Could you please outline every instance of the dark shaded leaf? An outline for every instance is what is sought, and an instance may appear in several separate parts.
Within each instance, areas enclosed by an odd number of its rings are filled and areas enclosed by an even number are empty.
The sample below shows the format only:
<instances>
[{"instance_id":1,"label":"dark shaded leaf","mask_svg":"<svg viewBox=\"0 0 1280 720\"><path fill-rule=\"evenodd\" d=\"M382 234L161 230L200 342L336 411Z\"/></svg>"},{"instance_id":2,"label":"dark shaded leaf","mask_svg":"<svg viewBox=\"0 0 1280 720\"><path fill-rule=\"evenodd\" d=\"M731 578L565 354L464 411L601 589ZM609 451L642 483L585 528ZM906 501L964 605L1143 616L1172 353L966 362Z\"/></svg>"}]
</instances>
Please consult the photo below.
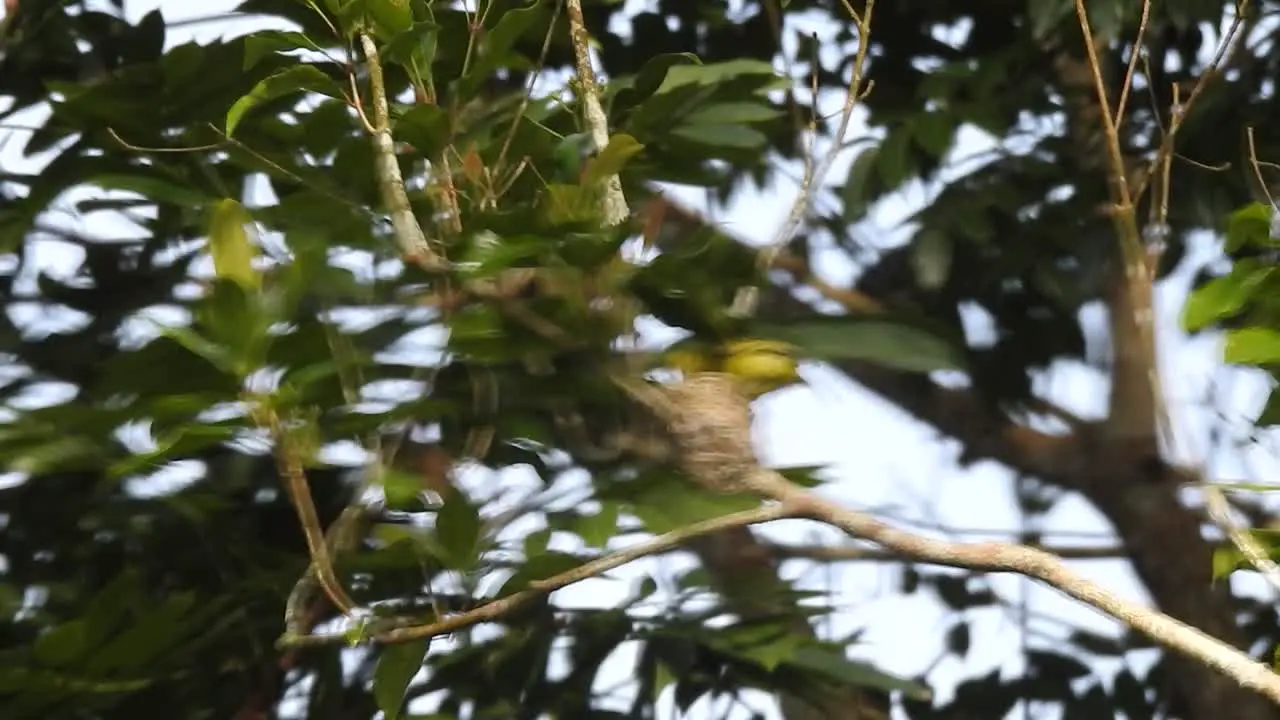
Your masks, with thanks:
<instances>
[{"instance_id":1,"label":"dark shaded leaf","mask_svg":"<svg viewBox=\"0 0 1280 720\"><path fill-rule=\"evenodd\" d=\"M919 699L929 697L931 692L928 687L917 682L885 673L866 663L848 659L840 649L815 645L799 647L784 664L825 676L842 684L888 691L901 691L906 697Z\"/></svg>"},{"instance_id":2,"label":"dark shaded leaf","mask_svg":"<svg viewBox=\"0 0 1280 720\"><path fill-rule=\"evenodd\" d=\"M935 333L905 322L896 322L891 320L833 317L813 319L785 325L756 324L752 329L752 335L789 342L800 348L803 356L830 361L865 361L898 369L917 372L966 369L967 364L962 346Z\"/></svg>"},{"instance_id":3,"label":"dark shaded leaf","mask_svg":"<svg viewBox=\"0 0 1280 720\"><path fill-rule=\"evenodd\" d=\"M373 694L378 707L388 720L400 718L406 692L411 681L421 668L430 643L430 638L383 646L379 655L373 681Z\"/></svg>"},{"instance_id":4,"label":"dark shaded leaf","mask_svg":"<svg viewBox=\"0 0 1280 720\"><path fill-rule=\"evenodd\" d=\"M233 135L247 112L257 106L271 100L296 93L317 92L333 97L341 97L341 91L331 77L313 66L299 64L282 70L260 81L251 92L237 100L226 113L225 128L227 135Z\"/></svg>"},{"instance_id":5,"label":"dark shaded leaf","mask_svg":"<svg viewBox=\"0 0 1280 720\"><path fill-rule=\"evenodd\" d=\"M436 539L446 556L442 558L454 569L470 570L478 560L481 547L483 525L477 508L460 492L450 493L437 515L436 524Z\"/></svg>"}]
</instances>

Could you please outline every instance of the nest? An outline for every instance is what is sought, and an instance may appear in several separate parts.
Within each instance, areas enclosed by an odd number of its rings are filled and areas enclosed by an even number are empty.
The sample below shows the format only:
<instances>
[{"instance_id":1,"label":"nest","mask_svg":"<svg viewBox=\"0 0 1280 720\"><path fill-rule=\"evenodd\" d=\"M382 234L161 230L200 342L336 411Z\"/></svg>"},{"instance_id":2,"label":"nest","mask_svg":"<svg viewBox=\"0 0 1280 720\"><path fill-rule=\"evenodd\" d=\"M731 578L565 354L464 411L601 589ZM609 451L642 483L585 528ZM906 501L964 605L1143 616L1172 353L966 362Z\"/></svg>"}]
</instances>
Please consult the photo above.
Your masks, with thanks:
<instances>
[{"instance_id":1,"label":"nest","mask_svg":"<svg viewBox=\"0 0 1280 720\"><path fill-rule=\"evenodd\" d=\"M741 492L749 490L743 483L752 473L757 463L751 435L751 414L749 402L732 376L721 373L698 373L681 382L662 388L665 402L660 411L667 423L669 431L679 445L681 468L695 481L710 490L718 492Z\"/></svg>"}]
</instances>

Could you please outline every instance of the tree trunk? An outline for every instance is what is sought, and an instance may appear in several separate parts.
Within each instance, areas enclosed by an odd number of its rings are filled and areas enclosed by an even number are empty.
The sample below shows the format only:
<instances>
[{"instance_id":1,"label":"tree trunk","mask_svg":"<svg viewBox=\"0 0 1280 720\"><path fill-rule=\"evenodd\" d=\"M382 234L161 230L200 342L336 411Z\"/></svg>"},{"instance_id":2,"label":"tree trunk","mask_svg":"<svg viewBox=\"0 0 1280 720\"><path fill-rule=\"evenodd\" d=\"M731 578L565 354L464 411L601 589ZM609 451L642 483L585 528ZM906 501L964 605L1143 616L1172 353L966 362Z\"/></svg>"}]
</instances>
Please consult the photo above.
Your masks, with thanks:
<instances>
[{"instance_id":1,"label":"tree trunk","mask_svg":"<svg viewBox=\"0 0 1280 720\"><path fill-rule=\"evenodd\" d=\"M1201 519L1178 499L1178 484L1183 478L1172 468L1152 459L1146 452L1134 452L1115 443L1098 443L1094 452L1085 453L1091 465L1066 484L1082 491L1110 521L1128 552L1135 572L1162 611L1236 647L1245 648L1247 640L1235 620L1236 607L1226 582L1212 583L1212 548L1202 535ZM1236 682L1194 660L1170 653L1168 697L1173 698L1173 712L1186 720L1272 720L1280 716L1280 710L1258 694L1240 687Z\"/></svg>"}]
</instances>

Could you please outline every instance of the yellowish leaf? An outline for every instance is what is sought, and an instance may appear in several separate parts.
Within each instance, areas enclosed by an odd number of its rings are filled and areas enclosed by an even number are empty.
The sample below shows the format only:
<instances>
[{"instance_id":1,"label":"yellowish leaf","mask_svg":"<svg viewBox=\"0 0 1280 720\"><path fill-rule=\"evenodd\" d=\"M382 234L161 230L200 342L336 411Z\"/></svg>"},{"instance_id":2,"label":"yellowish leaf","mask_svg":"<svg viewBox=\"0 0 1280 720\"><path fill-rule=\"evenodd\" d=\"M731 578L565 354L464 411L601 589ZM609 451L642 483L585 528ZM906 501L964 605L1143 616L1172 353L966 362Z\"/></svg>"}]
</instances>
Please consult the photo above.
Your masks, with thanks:
<instances>
[{"instance_id":1,"label":"yellowish leaf","mask_svg":"<svg viewBox=\"0 0 1280 720\"><path fill-rule=\"evenodd\" d=\"M223 198L212 207L209 229L209 248L212 256L217 277L235 282L246 290L257 290L261 284L260 274L253 266L253 260L257 254L255 231L251 215L238 201Z\"/></svg>"}]
</instances>

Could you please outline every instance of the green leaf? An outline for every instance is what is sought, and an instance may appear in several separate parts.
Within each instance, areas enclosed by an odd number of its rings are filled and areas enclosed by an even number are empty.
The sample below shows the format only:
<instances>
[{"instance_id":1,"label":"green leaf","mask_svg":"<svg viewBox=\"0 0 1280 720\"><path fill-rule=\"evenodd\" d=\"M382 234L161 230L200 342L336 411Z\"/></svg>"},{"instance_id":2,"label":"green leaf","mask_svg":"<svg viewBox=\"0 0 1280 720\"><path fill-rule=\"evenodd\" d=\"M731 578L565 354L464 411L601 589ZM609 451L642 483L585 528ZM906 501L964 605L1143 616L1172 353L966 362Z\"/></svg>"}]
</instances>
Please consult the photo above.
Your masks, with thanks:
<instances>
[{"instance_id":1,"label":"green leaf","mask_svg":"<svg viewBox=\"0 0 1280 720\"><path fill-rule=\"evenodd\" d=\"M546 187L539 206L541 221L551 228L555 228L582 223L591 223L599 217L601 210L600 195L595 186L585 186L562 184L551 184Z\"/></svg>"},{"instance_id":2,"label":"green leaf","mask_svg":"<svg viewBox=\"0 0 1280 720\"><path fill-rule=\"evenodd\" d=\"M222 199L211 208L209 228L209 246L217 277L237 283L246 290L255 290L260 287L261 277L252 264L258 253L256 245L250 238L250 233L254 227L251 215L239 202L231 199Z\"/></svg>"},{"instance_id":3,"label":"green leaf","mask_svg":"<svg viewBox=\"0 0 1280 720\"><path fill-rule=\"evenodd\" d=\"M854 222L863 218L870 206L879 196L879 179L875 174L880 148L878 145L870 147L858 154L852 163L846 177L841 193L841 197L844 204L843 217L847 222Z\"/></svg>"},{"instance_id":4,"label":"green leaf","mask_svg":"<svg viewBox=\"0 0 1280 720\"><path fill-rule=\"evenodd\" d=\"M462 492L453 492L447 497L436 518L435 537L446 557L442 558L452 569L469 570L474 567L480 556L483 526L478 510Z\"/></svg>"},{"instance_id":5,"label":"green leaf","mask_svg":"<svg viewBox=\"0 0 1280 720\"><path fill-rule=\"evenodd\" d=\"M887 691L902 691L908 698L927 699L932 695L927 686L911 680L897 677L881 671L865 663L848 659L841 648L819 645L809 645L800 648L786 661L786 665L825 676L841 684Z\"/></svg>"},{"instance_id":6,"label":"green leaf","mask_svg":"<svg viewBox=\"0 0 1280 720\"><path fill-rule=\"evenodd\" d=\"M83 436L65 436L31 446L19 448L6 448L4 453L6 457L5 465L6 470L36 476L89 468L98 468L103 460L103 449L96 443Z\"/></svg>"},{"instance_id":7,"label":"green leaf","mask_svg":"<svg viewBox=\"0 0 1280 720\"><path fill-rule=\"evenodd\" d=\"M783 115L783 111L761 103L739 102L727 102L714 104L696 111L689 115L685 121L690 124L727 125L756 123L774 120Z\"/></svg>"},{"instance_id":8,"label":"green leaf","mask_svg":"<svg viewBox=\"0 0 1280 720\"><path fill-rule=\"evenodd\" d=\"M709 645L728 653L754 662L771 672L782 663L792 658L800 647L812 642L810 638L790 630L786 621L744 622L716 631L709 639Z\"/></svg>"},{"instance_id":9,"label":"green leaf","mask_svg":"<svg viewBox=\"0 0 1280 720\"><path fill-rule=\"evenodd\" d=\"M1191 294L1183 308L1182 325L1189 332L1199 331L1217 321L1233 316L1243 309L1255 292L1273 273L1275 268L1261 263L1242 260L1236 264L1229 275L1213 279Z\"/></svg>"},{"instance_id":10,"label":"green leaf","mask_svg":"<svg viewBox=\"0 0 1280 720\"><path fill-rule=\"evenodd\" d=\"M394 63L421 73L428 73L437 55L440 26L431 21L417 22L409 29L395 36L382 51L382 62L389 64ZM418 105L414 108L436 106Z\"/></svg>"},{"instance_id":11,"label":"green leaf","mask_svg":"<svg viewBox=\"0 0 1280 720\"><path fill-rule=\"evenodd\" d=\"M491 60L501 62L516 44L521 37L525 35L534 22L547 13L549 9L545 0L537 0L528 6L504 12L494 26L485 36L485 52L489 55Z\"/></svg>"},{"instance_id":12,"label":"green leaf","mask_svg":"<svg viewBox=\"0 0 1280 720\"><path fill-rule=\"evenodd\" d=\"M1215 581L1227 578L1237 569L1245 565L1246 561L1242 553L1233 546L1219 546L1214 549L1211 563L1212 571L1212 577Z\"/></svg>"},{"instance_id":13,"label":"green leaf","mask_svg":"<svg viewBox=\"0 0 1280 720\"><path fill-rule=\"evenodd\" d=\"M494 26L484 33L478 62L473 62L467 73L459 82L459 94L468 101L491 77L494 70L503 67L520 66L519 60L511 55L520 37L530 34L530 29L537 22L546 18L550 12L546 2L540 0L531 6L502 12Z\"/></svg>"},{"instance_id":14,"label":"green leaf","mask_svg":"<svg viewBox=\"0 0 1280 720\"><path fill-rule=\"evenodd\" d=\"M190 424L168 433L157 442L157 447L149 452L131 456L112 465L108 470L109 475L117 478L127 476L145 470L153 469L173 459L190 456L209 447L231 440L239 431L245 421L231 421L217 424Z\"/></svg>"},{"instance_id":15,"label":"green leaf","mask_svg":"<svg viewBox=\"0 0 1280 720\"><path fill-rule=\"evenodd\" d=\"M542 528L542 529L529 533L525 538L522 544L522 550L526 558L532 558L543 554L547 552L549 542L553 533L550 528Z\"/></svg>"},{"instance_id":16,"label":"green leaf","mask_svg":"<svg viewBox=\"0 0 1280 720\"><path fill-rule=\"evenodd\" d=\"M413 551L408 555L419 563L421 555L439 559L439 549L433 538L426 534L423 528L397 523L376 523L369 532L369 536L381 547L376 552L384 559L393 554L399 554L400 549L407 548Z\"/></svg>"},{"instance_id":17,"label":"green leaf","mask_svg":"<svg viewBox=\"0 0 1280 720\"><path fill-rule=\"evenodd\" d=\"M537 235L524 235L512 237L499 237L491 233L485 232L476 234L467 250L459 260L459 264L469 277L484 277L496 275L502 271L513 267L523 261L535 258L553 248L553 241L549 238Z\"/></svg>"},{"instance_id":18,"label":"green leaf","mask_svg":"<svg viewBox=\"0 0 1280 720\"><path fill-rule=\"evenodd\" d=\"M719 85L744 76L758 76L772 79L779 76L770 63L752 59L736 59L728 61L704 65L671 65L665 76L662 84L654 94L661 95L688 85L698 85L702 86Z\"/></svg>"},{"instance_id":19,"label":"green leaf","mask_svg":"<svg viewBox=\"0 0 1280 720\"><path fill-rule=\"evenodd\" d=\"M918 146L934 158L941 158L949 151L952 145L957 127L955 122L949 114L939 111L934 111L922 114L916 117L911 126L913 139Z\"/></svg>"},{"instance_id":20,"label":"green leaf","mask_svg":"<svg viewBox=\"0 0 1280 720\"><path fill-rule=\"evenodd\" d=\"M616 134L611 137L607 146L596 156L588 160L582 174L582 184L593 184L601 182L608 177L619 174L629 159L643 150L645 146L637 141L634 137L626 134Z\"/></svg>"},{"instance_id":21,"label":"green leaf","mask_svg":"<svg viewBox=\"0 0 1280 720\"><path fill-rule=\"evenodd\" d=\"M318 92L333 97L341 97L341 92L333 79L314 66L299 64L280 71L262 80L248 93L235 102L226 115L226 135L232 135L247 112L260 104L295 93L308 92Z\"/></svg>"},{"instance_id":22,"label":"green leaf","mask_svg":"<svg viewBox=\"0 0 1280 720\"><path fill-rule=\"evenodd\" d=\"M312 50L319 51L323 49L303 33L294 31L270 30L264 30L245 36L243 40L245 45L242 69L246 71L251 69L255 66L265 57L274 53L304 50Z\"/></svg>"},{"instance_id":23,"label":"green leaf","mask_svg":"<svg viewBox=\"0 0 1280 720\"><path fill-rule=\"evenodd\" d=\"M627 510L641 520L647 530L656 534L667 532L698 522L757 507L760 501L751 495L712 493L675 474L652 471L644 474L625 488L601 489L602 499L615 499L623 503Z\"/></svg>"},{"instance_id":24,"label":"green leaf","mask_svg":"<svg viewBox=\"0 0 1280 720\"><path fill-rule=\"evenodd\" d=\"M429 638L402 643L386 645L382 648L374 674L373 683L373 694L377 705L387 720L395 720L402 716L401 712L407 690L413 678L422 667L430 642Z\"/></svg>"},{"instance_id":25,"label":"green leaf","mask_svg":"<svg viewBox=\"0 0 1280 720\"><path fill-rule=\"evenodd\" d=\"M1087 7L1087 12L1092 30L1098 43L1105 46L1115 42L1120 36L1126 20L1127 10L1131 10L1134 6L1124 0L1111 0L1107 2L1090 2Z\"/></svg>"},{"instance_id":26,"label":"green leaf","mask_svg":"<svg viewBox=\"0 0 1280 720\"><path fill-rule=\"evenodd\" d=\"M678 681L678 674L671 669L666 662L658 661L655 665L654 676L652 684L653 688L653 692L651 700L655 703L659 701L661 695L666 688Z\"/></svg>"},{"instance_id":27,"label":"green leaf","mask_svg":"<svg viewBox=\"0 0 1280 720\"><path fill-rule=\"evenodd\" d=\"M421 504L421 495L423 488L423 480L414 474L389 468L384 468L381 478L382 488L388 509L405 510L409 508L418 508Z\"/></svg>"},{"instance_id":28,"label":"green leaf","mask_svg":"<svg viewBox=\"0 0 1280 720\"><path fill-rule=\"evenodd\" d=\"M1072 0L1027 0L1027 12L1033 37L1038 41L1048 38L1066 19L1072 12Z\"/></svg>"},{"instance_id":29,"label":"green leaf","mask_svg":"<svg viewBox=\"0 0 1280 720\"><path fill-rule=\"evenodd\" d=\"M89 628L84 620L76 619L55 626L37 637L32 648L35 659L43 666L51 668L60 668L68 666L81 657L87 649L86 642L89 632Z\"/></svg>"},{"instance_id":30,"label":"green leaf","mask_svg":"<svg viewBox=\"0 0 1280 720\"><path fill-rule=\"evenodd\" d=\"M967 363L962 345L936 333L908 323L879 318L832 317L808 320L785 325L760 324L752 328L751 336L787 341L800 348L804 356L827 361L866 361L906 371L925 372L966 369Z\"/></svg>"},{"instance_id":31,"label":"green leaf","mask_svg":"<svg viewBox=\"0 0 1280 720\"><path fill-rule=\"evenodd\" d=\"M1280 332L1266 328L1244 328L1229 331L1226 335L1224 350L1224 361L1231 364L1250 365L1267 365L1280 363Z\"/></svg>"},{"instance_id":32,"label":"green leaf","mask_svg":"<svg viewBox=\"0 0 1280 720\"><path fill-rule=\"evenodd\" d=\"M672 134L689 141L713 148L727 148L747 150L761 149L767 145L769 139L762 133L752 128L736 125L696 124L698 125L683 125L673 129Z\"/></svg>"},{"instance_id":33,"label":"green leaf","mask_svg":"<svg viewBox=\"0 0 1280 720\"><path fill-rule=\"evenodd\" d=\"M547 579L581 566L582 561L572 555L556 551L544 550L535 554L527 554L527 560L498 591L498 597L505 597L528 588L531 582Z\"/></svg>"},{"instance_id":34,"label":"green leaf","mask_svg":"<svg viewBox=\"0 0 1280 720\"><path fill-rule=\"evenodd\" d=\"M19 590L17 586L10 582L0 582L0 616L7 618L11 618L13 614L18 612L21 608L23 604L23 598L24 592Z\"/></svg>"},{"instance_id":35,"label":"green leaf","mask_svg":"<svg viewBox=\"0 0 1280 720\"><path fill-rule=\"evenodd\" d=\"M672 53L658 55L649 59L639 71L630 86L624 87L619 91L612 107L613 112L618 113L633 109L651 97L663 84L669 71L674 67L680 65L700 65L701 62L697 56L690 53Z\"/></svg>"},{"instance_id":36,"label":"green leaf","mask_svg":"<svg viewBox=\"0 0 1280 720\"><path fill-rule=\"evenodd\" d=\"M202 207L214 199L210 195L183 185L176 180L154 176L149 177L138 174L108 173L95 175L86 179L86 183L108 190L118 190L136 193L144 197L147 201L169 203L183 207ZM160 174L160 170L155 170L156 175Z\"/></svg>"},{"instance_id":37,"label":"green leaf","mask_svg":"<svg viewBox=\"0 0 1280 720\"><path fill-rule=\"evenodd\" d=\"M1280 387L1272 389L1264 407L1255 421L1255 425L1262 427L1269 427L1280 425Z\"/></svg>"},{"instance_id":38,"label":"green leaf","mask_svg":"<svg viewBox=\"0 0 1280 720\"><path fill-rule=\"evenodd\" d=\"M197 632L209 621L216 617L218 609L203 605L192 614L197 598L194 592L187 591L168 596L160 605L149 604L143 608L134 608L137 619L99 648L86 669L94 673L125 672L138 672L181 645L187 635Z\"/></svg>"},{"instance_id":39,"label":"green leaf","mask_svg":"<svg viewBox=\"0 0 1280 720\"><path fill-rule=\"evenodd\" d=\"M579 516L574 526L574 530L582 539L585 544L594 548L605 548L611 539L616 535L619 516L619 507L617 503L605 502L599 511L591 515Z\"/></svg>"},{"instance_id":40,"label":"green leaf","mask_svg":"<svg viewBox=\"0 0 1280 720\"><path fill-rule=\"evenodd\" d=\"M156 9L149 12L139 20L131 37L122 43L119 51L125 64L154 62L162 56L165 42L166 30L166 22L160 9Z\"/></svg>"},{"instance_id":41,"label":"green leaf","mask_svg":"<svg viewBox=\"0 0 1280 720\"><path fill-rule=\"evenodd\" d=\"M911 147L911 136L909 130L904 127L890 132L882 143L876 157L876 170L879 181L887 189L896 189L906 181L912 172L910 151Z\"/></svg>"},{"instance_id":42,"label":"green leaf","mask_svg":"<svg viewBox=\"0 0 1280 720\"><path fill-rule=\"evenodd\" d=\"M219 279L212 284L211 291L197 307L197 318L208 339L220 348L234 373L242 378L263 366L274 337L269 334L271 319L268 314L269 308L262 294L247 292L240 284Z\"/></svg>"},{"instance_id":43,"label":"green leaf","mask_svg":"<svg viewBox=\"0 0 1280 720\"><path fill-rule=\"evenodd\" d=\"M1254 203L1234 211L1228 219L1225 247L1226 253L1233 253L1248 247L1266 247L1270 242L1271 222L1274 211L1272 207L1263 203Z\"/></svg>"},{"instance_id":44,"label":"green leaf","mask_svg":"<svg viewBox=\"0 0 1280 720\"><path fill-rule=\"evenodd\" d=\"M413 15L409 0L363 0L366 12L373 22L380 37L391 38L407 31L413 26Z\"/></svg>"},{"instance_id":45,"label":"green leaf","mask_svg":"<svg viewBox=\"0 0 1280 720\"><path fill-rule=\"evenodd\" d=\"M917 284L922 288L928 290L937 290L947 283L950 273L953 249L952 241L948 235L936 229L925 229L917 236L911 247L911 260Z\"/></svg>"},{"instance_id":46,"label":"green leaf","mask_svg":"<svg viewBox=\"0 0 1280 720\"><path fill-rule=\"evenodd\" d=\"M203 359L221 371L239 378L229 354L223 348L188 327L174 327L158 326L163 335L176 343L191 353Z\"/></svg>"},{"instance_id":47,"label":"green leaf","mask_svg":"<svg viewBox=\"0 0 1280 720\"><path fill-rule=\"evenodd\" d=\"M794 484L806 488L815 488L829 481L820 476L820 473L827 469L825 466L789 466L771 468Z\"/></svg>"},{"instance_id":48,"label":"green leaf","mask_svg":"<svg viewBox=\"0 0 1280 720\"><path fill-rule=\"evenodd\" d=\"M93 387L94 397L109 397L116 394L129 396L136 395L156 401L165 398L199 397L205 403L190 414L217 402L234 400L240 388L239 380L223 367L185 346L161 326L157 328L167 336L159 338L138 349L118 353L105 362ZM213 352L220 361L226 359L222 353L206 342L202 347Z\"/></svg>"}]
</instances>

